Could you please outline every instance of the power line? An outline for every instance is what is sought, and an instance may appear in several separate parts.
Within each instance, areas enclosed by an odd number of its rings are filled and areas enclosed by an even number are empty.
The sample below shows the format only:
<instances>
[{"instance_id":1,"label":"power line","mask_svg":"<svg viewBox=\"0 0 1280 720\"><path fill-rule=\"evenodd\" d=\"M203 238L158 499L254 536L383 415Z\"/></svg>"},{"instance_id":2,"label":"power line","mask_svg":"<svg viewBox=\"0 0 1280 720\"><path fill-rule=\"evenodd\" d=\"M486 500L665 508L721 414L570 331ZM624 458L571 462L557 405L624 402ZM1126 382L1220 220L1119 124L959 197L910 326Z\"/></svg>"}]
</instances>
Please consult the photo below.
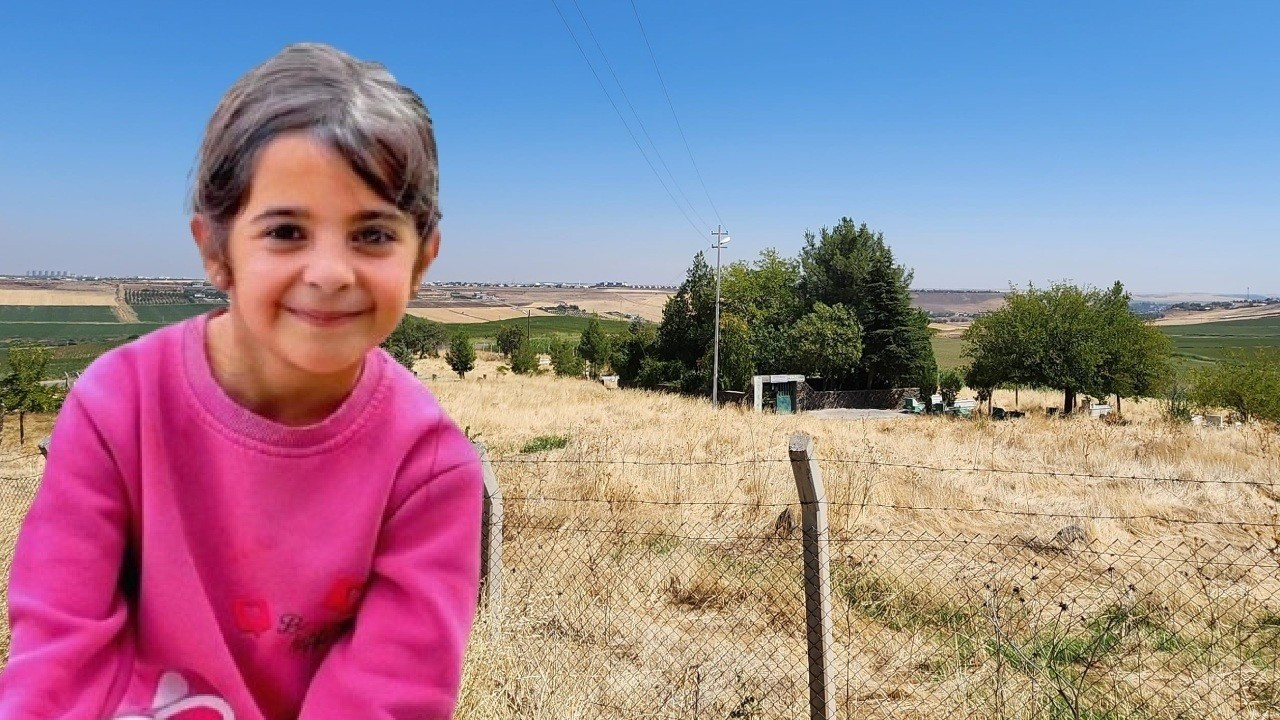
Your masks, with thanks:
<instances>
[{"instance_id":1,"label":"power line","mask_svg":"<svg viewBox=\"0 0 1280 720\"><path fill-rule=\"evenodd\" d=\"M591 71L612 107L647 164L666 192L668 196L698 235L700 241L704 239L704 233L689 216L685 210L676 199L665 181L655 167L617 106L566 19L555 0L550 0L552 4L578 50Z\"/></svg>"},{"instance_id":2,"label":"power line","mask_svg":"<svg viewBox=\"0 0 1280 720\"><path fill-rule=\"evenodd\" d=\"M660 163L671 180L672 184L693 213L702 224L710 228L710 224L699 214L694 205L689 199L674 176L651 137L638 113L630 100L620 79L614 69L577 0L572 0L577 11L612 77L619 88L620 92L642 132Z\"/></svg>"},{"instance_id":3,"label":"power line","mask_svg":"<svg viewBox=\"0 0 1280 720\"><path fill-rule=\"evenodd\" d=\"M641 33L647 47L656 73L658 77L666 98L674 120L696 174L707 198L720 224L724 224L702 176L675 110L674 105L658 65L657 60L642 23L634 0L631 0L631 5Z\"/></svg>"}]
</instances>

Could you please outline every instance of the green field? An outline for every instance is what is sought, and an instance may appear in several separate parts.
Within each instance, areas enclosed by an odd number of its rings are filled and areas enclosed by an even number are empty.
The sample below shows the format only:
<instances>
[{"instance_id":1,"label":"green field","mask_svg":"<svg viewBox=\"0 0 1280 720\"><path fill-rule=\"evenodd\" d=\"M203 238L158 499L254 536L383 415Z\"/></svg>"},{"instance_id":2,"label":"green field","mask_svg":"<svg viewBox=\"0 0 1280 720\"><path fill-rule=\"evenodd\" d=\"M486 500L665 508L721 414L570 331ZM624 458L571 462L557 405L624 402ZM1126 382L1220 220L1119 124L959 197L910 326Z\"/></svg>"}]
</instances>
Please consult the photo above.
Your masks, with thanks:
<instances>
[{"instance_id":1,"label":"green field","mask_svg":"<svg viewBox=\"0 0 1280 720\"><path fill-rule=\"evenodd\" d=\"M202 315L217 307L227 307L222 303L193 303L185 305L132 305L133 311L138 314L138 319L144 322L173 323L182 321L197 315Z\"/></svg>"},{"instance_id":2,"label":"green field","mask_svg":"<svg viewBox=\"0 0 1280 720\"><path fill-rule=\"evenodd\" d=\"M1161 330L1172 340L1175 363L1184 368L1201 366L1221 361L1233 350L1249 350L1265 348L1280 349L1280 317L1263 318L1188 325L1160 326ZM964 366L965 362L961 356L963 341L958 338L934 337L932 341L935 355L940 369Z\"/></svg>"},{"instance_id":3,"label":"green field","mask_svg":"<svg viewBox=\"0 0 1280 720\"><path fill-rule=\"evenodd\" d=\"M515 325L523 328L528 325L534 338L552 335L564 337L579 337L590 322L590 317L553 315L529 318L520 318L480 323L445 324L451 334L460 330L465 332L472 340L495 339L499 330L504 327ZM625 331L629 322L601 318L600 324L603 331L607 333L617 333Z\"/></svg>"},{"instance_id":4,"label":"green field","mask_svg":"<svg viewBox=\"0 0 1280 720\"><path fill-rule=\"evenodd\" d=\"M62 321L9 320L6 316L0 319L0 375L7 371L7 345L14 340L30 340L52 346L55 357L48 370L48 377L61 377L63 373L82 370L100 354L133 338L164 326L207 311L216 305L178 304L178 305L134 306L144 323L116 323L110 308L49 307L34 309L53 311L44 315L54 315ZM482 323L445 324L449 332L463 331L483 349L492 344L500 328L514 324L523 327L529 322L534 338L559 337L573 339L580 337L590 318L574 316L542 316L527 320L522 318ZM625 331L628 322L603 319L599 321L604 331L613 333ZM78 315L79 310L105 310L111 320L85 319L101 317L89 313ZM41 313L32 313L30 317L39 318Z\"/></svg>"},{"instance_id":5,"label":"green field","mask_svg":"<svg viewBox=\"0 0 1280 720\"><path fill-rule=\"evenodd\" d=\"M116 323L118 319L111 307L103 306L9 306L0 306L0 323L9 322L99 322Z\"/></svg>"},{"instance_id":6,"label":"green field","mask_svg":"<svg viewBox=\"0 0 1280 720\"><path fill-rule=\"evenodd\" d=\"M1187 366L1197 366L1217 362L1223 359L1233 350L1251 350L1265 348L1280 349L1280 316L1257 319L1175 326L1160 327L1173 342L1175 360Z\"/></svg>"},{"instance_id":7,"label":"green field","mask_svg":"<svg viewBox=\"0 0 1280 720\"><path fill-rule=\"evenodd\" d=\"M101 340L123 338L142 335L166 324L164 323L80 323L57 322L0 322L0 345L13 340L31 340L47 344L64 344L71 341Z\"/></svg>"},{"instance_id":8,"label":"green field","mask_svg":"<svg viewBox=\"0 0 1280 720\"><path fill-rule=\"evenodd\" d=\"M963 367L968 362L960 356L963 349L963 342L960 338L940 337L934 336L932 340L933 349L939 370Z\"/></svg>"}]
</instances>

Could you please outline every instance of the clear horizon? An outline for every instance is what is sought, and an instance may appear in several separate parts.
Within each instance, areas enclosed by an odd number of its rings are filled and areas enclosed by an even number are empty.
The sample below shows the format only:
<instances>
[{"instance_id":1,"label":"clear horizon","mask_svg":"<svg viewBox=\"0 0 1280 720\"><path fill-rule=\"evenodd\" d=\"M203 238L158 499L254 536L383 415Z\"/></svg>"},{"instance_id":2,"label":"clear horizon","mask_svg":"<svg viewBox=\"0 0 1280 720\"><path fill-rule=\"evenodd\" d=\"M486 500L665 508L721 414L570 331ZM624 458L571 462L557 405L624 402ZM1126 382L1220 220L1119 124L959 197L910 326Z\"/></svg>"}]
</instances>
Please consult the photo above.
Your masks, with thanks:
<instances>
[{"instance_id":1,"label":"clear horizon","mask_svg":"<svg viewBox=\"0 0 1280 720\"><path fill-rule=\"evenodd\" d=\"M14 7L0 35L0 217L0 274L52 269L90 275L199 276L200 268L184 214L189 171L208 115L233 80L290 42L324 41L387 68L423 96L435 119L441 151L444 243L429 281L604 282L674 285L721 220L734 237L723 261L752 260L767 246L794 257L805 235L848 216L881 232L921 289L994 289L1065 280L1102 287L1119 278L1132 293L1280 294L1280 215L1276 213L1280 59L1269 31L1280 23L1280 5L1091 2L1051 8L1011 3L779 8L759 2L636 2L644 36L628 3L566 3L420 7L231 3L214 15L177 6ZM371 18L423 29L421 42L401 40ZM647 36L679 120L677 128L645 43Z\"/></svg>"}]
</instances>

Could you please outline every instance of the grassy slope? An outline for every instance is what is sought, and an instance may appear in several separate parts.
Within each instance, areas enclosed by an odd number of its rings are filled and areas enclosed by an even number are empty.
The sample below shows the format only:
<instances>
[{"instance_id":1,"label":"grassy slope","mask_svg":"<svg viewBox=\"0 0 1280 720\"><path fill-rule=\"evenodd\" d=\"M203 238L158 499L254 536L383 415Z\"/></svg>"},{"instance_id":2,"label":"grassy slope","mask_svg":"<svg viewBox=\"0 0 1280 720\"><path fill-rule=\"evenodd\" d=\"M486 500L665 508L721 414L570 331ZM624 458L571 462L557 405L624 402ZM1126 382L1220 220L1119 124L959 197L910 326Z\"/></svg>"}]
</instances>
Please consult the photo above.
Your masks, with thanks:
<instances>
[{"instance_id":1,"label":"grassy slope","mask_svg":"<svg viewBox=\"0 0 1280 720\"><path fill-rule=\"evenodd\" d=\"M461 330L474 340L481 339L495 338L501 328L513 325L524 327L528 324L534 337L552 334L564 336L580 336L589 322L589 318L574 316L544 316L530 319L522 318L479 323L445 324L450 333ZM624 331L629 323L623 321L602 318L599 323L605 332L614 333Z\"/></svg>"},{"instance_id":2,"label":"grassy slope","mask_svg":"<svg viewBox=\"0 0 1280 720\"><path fill-rule=\"evenodd\" d=\"M194 316L202 314L216 307L222 307L224 304L204 304L146 305L133 305L132 307L141 321L167 323L178 322Z\"/></svg>"},{"instance_id":3,"label":"grassy slope","mask_svg":"<svg viewBox=\"0 0 1280 720\"><path fill-rule=\"evenodd\" d=\"M0 306L0 323L9 322L104 322L113 323L118 321L111 307L101 306Z\"/></svg>"}]
</instances>

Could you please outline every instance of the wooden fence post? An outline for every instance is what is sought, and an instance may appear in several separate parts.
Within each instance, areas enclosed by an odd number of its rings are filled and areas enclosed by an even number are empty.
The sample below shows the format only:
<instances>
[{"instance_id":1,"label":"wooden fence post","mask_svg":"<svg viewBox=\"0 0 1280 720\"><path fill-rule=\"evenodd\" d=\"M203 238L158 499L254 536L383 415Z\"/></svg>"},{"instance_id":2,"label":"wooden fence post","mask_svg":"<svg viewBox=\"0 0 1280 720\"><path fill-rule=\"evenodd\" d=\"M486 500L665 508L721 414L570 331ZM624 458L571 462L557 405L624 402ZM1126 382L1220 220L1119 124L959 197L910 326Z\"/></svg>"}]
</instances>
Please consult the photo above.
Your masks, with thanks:
<instances>
[{"instance_id":1,"label":"wooden fence post","mask_svg":"<svg viewBox=\"0 0 1280 720\"><path fill-rule=\"evenodd\" d=\"M810 720L833 720L836 716L832 661L833 640L829 558L829 531L825 491L818 463L814 455L812 438L805 434L795 434L789 440L789 455L801 504L808 664Z\"/></svg>"},{"instance_id":2,"label":"wooden fence post","mask_svg":"<svg viewBox=\"0 0 1280 720\"><path fill-rule=\"evenodd\" d=\"M483 442L476 442L475 447L480 457L484 482L484 502L482 522L481 563L481 600L491 614L496 614L501 606L503 581L502 574L503 508L502 491Z\"/></svg>"}]
</instances>

